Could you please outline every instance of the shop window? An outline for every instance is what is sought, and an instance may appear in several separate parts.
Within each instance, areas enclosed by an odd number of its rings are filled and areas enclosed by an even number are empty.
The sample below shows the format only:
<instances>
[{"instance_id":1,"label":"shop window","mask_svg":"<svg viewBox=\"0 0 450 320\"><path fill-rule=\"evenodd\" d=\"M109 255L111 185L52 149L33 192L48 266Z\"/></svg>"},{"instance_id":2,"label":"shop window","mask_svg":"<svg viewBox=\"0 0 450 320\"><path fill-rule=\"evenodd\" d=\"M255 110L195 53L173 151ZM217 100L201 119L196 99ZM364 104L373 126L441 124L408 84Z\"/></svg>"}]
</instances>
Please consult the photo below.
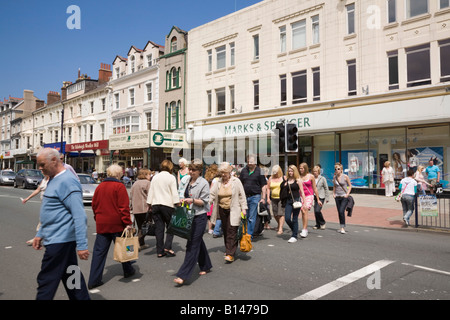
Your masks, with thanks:
<instances>
[{"instance_id":1,"label":"shop window","mask_svg":"<svg viewBox=\"0 0 450 320\"><path fill-rule=\"evenodd\" d=\"M408 48L406 49L407 59L407 87L412 87L431 84L430 49L429 43L424 45Z\"/></svg>"}]
</instances>

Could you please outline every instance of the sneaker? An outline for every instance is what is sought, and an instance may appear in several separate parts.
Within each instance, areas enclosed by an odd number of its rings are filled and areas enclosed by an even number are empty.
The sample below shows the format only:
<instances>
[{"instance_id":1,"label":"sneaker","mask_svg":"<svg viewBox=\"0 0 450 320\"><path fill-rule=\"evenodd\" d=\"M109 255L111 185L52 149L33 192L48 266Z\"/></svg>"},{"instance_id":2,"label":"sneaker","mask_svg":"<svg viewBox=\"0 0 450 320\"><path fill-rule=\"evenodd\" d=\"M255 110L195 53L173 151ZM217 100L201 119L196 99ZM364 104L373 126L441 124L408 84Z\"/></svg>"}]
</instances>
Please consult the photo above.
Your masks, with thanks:
<instances>
[{"instance_id":1,"label":"sneaker","mask_svg":"<svg viewBox=\"0 0 450 320\"><path fill-rule=\"evenodd\" d=\"M324 224L320 226L321 231L322 230L325 230L326 228L326 224Z\"/></svg>"},{"instance_id":2,"label":"sneaker","mask_svg":"<svg viewBox=\"0 0 450 320\"><path fill-rule=\"evenodd\" d=\"M303 229L300 234L300 235L302 238L306 238L308 235L308 230L307 229Z\"/></svg>"},{"instance_id":3,"label":"sneaker","mask_svg":"<svg viewBox=\"0 0 450 320\"><path fill-rule=\"evenodd\" d=\"M338 233L345 234L346 233L345 229L341 228L341 229L337 231Z\"/></svg>"},{"instance_id":4,"label":"sneaker","mask_svg":"<svg viewBox=\"0 0 450 320\"><path fill-rule=\"evenodd\" d=\"M294 243L298 241L297 238L293 237L291 237L288 241L288 243Z\"/></svg>"}]
</instances>

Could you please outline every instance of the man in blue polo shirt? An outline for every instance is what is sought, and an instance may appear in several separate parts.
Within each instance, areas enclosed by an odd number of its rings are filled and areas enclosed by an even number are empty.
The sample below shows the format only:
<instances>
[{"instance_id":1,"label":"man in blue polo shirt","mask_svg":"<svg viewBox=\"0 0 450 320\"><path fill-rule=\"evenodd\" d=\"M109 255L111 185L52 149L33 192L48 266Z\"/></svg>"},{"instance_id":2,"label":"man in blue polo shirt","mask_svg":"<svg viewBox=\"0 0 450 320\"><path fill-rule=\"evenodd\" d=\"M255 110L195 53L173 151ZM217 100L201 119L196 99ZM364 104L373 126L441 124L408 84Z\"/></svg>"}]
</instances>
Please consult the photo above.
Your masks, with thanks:
<instances>
[{"instance_id":1,"label":"man in blue polo shirt","mask_svg":"<svg viewBox=\"0 0 450 320\"><path fill-rule=\"evenodd\" d=\"M62 281L70 300L90 300L84 278L78 267L77 256L83 260L87 260L89 256L87 233L87 219L82 200L82 189L80 183L72 173L65 169L56 149L46 148L37 154L37 163L40 170L50 178L46 189L44 193L40 213L41 226L33 241L33 248L40 251L45 245L45 251L40 271L37 278L38 284L36 300L52 300L61 281Z\"/></svg>"},{"instance_id":2,"label":"man in blue polo shirt","mask_svg":"<svg viewBox=\"0 0 450 320\"><path fill-rule=\"evenodd\" d=\"M428 176L428 182L432 185L431 192L433 195L434 193L436 184L439 183L440 179L440 170L438 166L434 164L434 160L430 158L429 162L429 166L425 170Z\"/></svg>"}]
</instances>

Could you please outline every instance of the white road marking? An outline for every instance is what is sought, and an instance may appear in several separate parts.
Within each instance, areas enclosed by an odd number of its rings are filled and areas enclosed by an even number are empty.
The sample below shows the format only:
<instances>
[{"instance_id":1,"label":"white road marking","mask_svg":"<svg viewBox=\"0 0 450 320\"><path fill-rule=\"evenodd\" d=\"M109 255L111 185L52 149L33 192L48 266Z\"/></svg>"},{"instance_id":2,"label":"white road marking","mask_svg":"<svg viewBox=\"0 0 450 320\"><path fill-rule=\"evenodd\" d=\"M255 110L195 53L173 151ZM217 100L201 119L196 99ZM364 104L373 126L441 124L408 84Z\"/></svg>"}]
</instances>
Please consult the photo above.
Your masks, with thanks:
<instances>
[{"instance_id":1,"label":"white road marking","mask_svg":"<svg viewBox=\"0 0 450 320\"><path fill-rule=\"evenodd\" d=\"M347 285L367 276L371 274L376 270L379 270L393 263L395 261L385 260L381 260L367 266L347 275L329 283L293 299L294 300L316 300L333 292Z\"/></svg>"},{"instance_id":2,"label":"white road marking","mask_svg":"<svg viewBox=\"0 0 450 320\"><path fill-rule=\"evenodd\" d=\"M415 265L407 263L402 263L402 265L415 267L416 268L422 269L428 271L442 274L450 276L450 272L440 270L426 267L422 266Z\"/></svg>"}]
</instances>

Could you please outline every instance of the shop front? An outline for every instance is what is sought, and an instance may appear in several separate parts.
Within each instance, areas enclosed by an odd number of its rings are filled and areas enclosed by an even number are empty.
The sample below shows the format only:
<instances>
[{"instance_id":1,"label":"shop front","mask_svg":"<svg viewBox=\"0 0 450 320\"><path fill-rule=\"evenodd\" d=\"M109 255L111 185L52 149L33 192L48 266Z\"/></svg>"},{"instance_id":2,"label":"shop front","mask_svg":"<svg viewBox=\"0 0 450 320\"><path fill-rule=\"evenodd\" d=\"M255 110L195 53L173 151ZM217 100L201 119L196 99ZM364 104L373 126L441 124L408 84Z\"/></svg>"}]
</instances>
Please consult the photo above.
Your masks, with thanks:
<instances>
[{"instance_id":1,"label":"shop front","mask_svg":"<svg viewBox=\"0 0 450 320\"><path fill-rule=\"evenodd\" d=\"M105 159L109 161L109 151L108 140L102 140L98 141L94 141L69 144L65 145L66 162L72 166L77 173L92 173L93 169L100 173L105 172L108 162L105 163Z\"/></svg>"},{"instance_id":2,"label":"shop front","mask_svg":"<svg viewBox=\"0 0 450 320\"><path fill-rule=\"evenodd\" d=\"M143 131L139 132L111 135L109 139L110 161L111 164L118 164L124 168L130 167L134 167L138 169L146 167L149 167L150 139L150 131Z\"/></svg>"},{"instance_id":3,"label":"shop front","mask_svg":"<svg viewBox=\"0 0 450 320\"><path fill-rule=\"evenodd\" d=\"M279 115L263 118L246 118L243 114L240 120L195 127L193 135L194 145L202 145L203 158L211 162L227 161L239 165L243 165L248 154L258 154L258 162L265 166L284 163L284 155L278 155L277 148L273 148L275 139L274 132L277 121L284 120L298 125L299 153L289 154L288 163L297 165L304 161L311 167L319 163L323 170L323 174L331 183L334 173L334 163L341 162L354 187L367 188L377 188L384 187L381 180L381 171L386 161L390 162L395 171L395 177L397 181L404 177L408 168L416 169L418 165L427 166L430 159L434 159L441 171L441 178L445 187L448 181L450 152L450 96L446 94L433 96L359 104L355 103L319 111L282 113L278 109Z\"/></svg>"}]
</instances>

